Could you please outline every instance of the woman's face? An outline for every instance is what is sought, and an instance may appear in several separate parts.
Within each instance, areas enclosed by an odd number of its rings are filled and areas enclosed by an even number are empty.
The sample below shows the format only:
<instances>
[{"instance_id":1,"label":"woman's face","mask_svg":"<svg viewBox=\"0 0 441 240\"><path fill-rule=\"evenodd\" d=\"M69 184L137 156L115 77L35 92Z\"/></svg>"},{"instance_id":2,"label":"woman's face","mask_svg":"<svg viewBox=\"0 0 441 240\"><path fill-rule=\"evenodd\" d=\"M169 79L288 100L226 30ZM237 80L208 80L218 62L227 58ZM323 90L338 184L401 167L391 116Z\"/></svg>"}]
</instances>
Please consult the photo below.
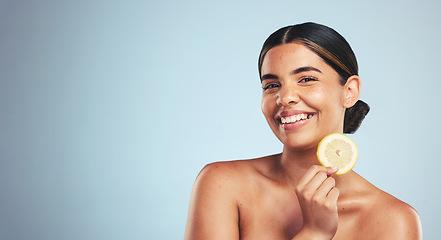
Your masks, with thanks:
<instances>
[{"instance_id":1,"label":"woman's face","mask_svg":"<svg viewBox=\"0 0 441 240\"><path fill-rule=\"evenodd\" d=\"M270 127L274 133L285 146L294 149L305 149L315 148L323 137L334 132L343 132L344 112L345 112L344 101L347 96L345 89L339 82L339 75L321 58L305 46L295 43L290 43L274 47L267 52L262 64L261 73L263 92L261 107L264 115Z\"/></svg>"}]
</instances>

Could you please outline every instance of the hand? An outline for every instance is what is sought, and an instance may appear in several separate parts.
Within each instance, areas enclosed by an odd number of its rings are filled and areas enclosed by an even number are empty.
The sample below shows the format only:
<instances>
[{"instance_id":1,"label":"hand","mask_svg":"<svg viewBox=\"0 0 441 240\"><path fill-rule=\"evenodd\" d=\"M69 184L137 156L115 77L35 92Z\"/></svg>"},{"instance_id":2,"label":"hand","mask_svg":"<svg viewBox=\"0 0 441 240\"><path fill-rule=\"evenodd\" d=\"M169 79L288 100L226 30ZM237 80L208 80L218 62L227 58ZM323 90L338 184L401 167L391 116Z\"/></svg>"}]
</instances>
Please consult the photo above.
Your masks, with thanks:
<instances>
[{"instance_id":1,"label":"hand","mask_svg":"<svg viewBox=\"0 0 441 240\"><path fill-rule=\"evenodd\" d=\"M303 226L302 230L303 234L307 233L310 237L315 236L319 236L324 239L331 239L336 233L338 225L338 221L337 200L339 195L339 191L335 186L335 179L331 177L334 173L338 172L338 168L326 168L322 166L314 165L306 173L299 182L296 188L296 192L303 216Z\"/></svg>"}]
</instances>

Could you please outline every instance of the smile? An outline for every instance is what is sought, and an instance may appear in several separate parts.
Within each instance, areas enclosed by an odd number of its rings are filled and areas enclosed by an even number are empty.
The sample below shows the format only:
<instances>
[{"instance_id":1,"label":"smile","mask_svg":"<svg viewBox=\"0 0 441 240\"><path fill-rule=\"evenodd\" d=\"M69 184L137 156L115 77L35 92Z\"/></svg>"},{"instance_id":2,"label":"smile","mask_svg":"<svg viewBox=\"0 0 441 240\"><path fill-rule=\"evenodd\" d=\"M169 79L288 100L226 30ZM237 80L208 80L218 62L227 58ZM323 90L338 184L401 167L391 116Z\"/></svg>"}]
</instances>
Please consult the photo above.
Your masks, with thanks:
<instances>
[{"instance_id":1,"label":"smile","mask_svg":"<svg viewBox=\"0 0 441 240\"><path fill-rule=\"evenodd\" d=\"M282 124L286 124L293 123L304 120L310 119L314 114L298 114L289 116L283 117L282 116L280 120Z\"/></svg>"}]
</instances>

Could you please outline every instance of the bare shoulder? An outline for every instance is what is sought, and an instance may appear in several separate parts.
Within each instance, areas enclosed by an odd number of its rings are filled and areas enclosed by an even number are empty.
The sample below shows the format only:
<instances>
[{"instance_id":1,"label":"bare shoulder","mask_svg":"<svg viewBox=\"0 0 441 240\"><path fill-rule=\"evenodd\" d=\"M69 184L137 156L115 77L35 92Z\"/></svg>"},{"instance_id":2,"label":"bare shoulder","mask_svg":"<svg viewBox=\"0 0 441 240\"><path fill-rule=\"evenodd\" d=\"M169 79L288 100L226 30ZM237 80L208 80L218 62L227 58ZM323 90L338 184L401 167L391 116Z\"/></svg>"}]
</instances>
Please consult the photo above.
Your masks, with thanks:
<instances>
[{"instance_id":1,"label":"bare shoulder","mask_svg":"<svg viewBox=\"0 0 441 240\"><path fill-rule=\"evenodd\" d=\"M255 168L254 164L251 159L249 160L225 161L220 162L216 162L208 164L203 168L196 179L196 183L207 184L217 184L220 188L224 184L236 186L240 184L240 180L253 172Z\"/></svg>"},{"instance_id":2,"label":"bare shoulder","mask_svg":"<svg viewBox=\"0 0 441 240\"><path fill-rule=\"evenodd\" d=\"M258 170L262 164L262 159L230 161L210 163L201 170L195 181L191 196L185 235L185 239L239 239L239 230L238 226L239 220L239 209L238 207L240 199L243 195L243 190L250 178L258 174Z\"/></svg>"},{"instance_id":3,"label":"bare shoulder","mask_svg":"<svg viewBox=\"0 0 441 240\"><path fill-rule=\"evenodd\" d=\"M251 160L237 160L233 161L223 161L210 163L205 166L201 171L198 177L209 175L215 175L228 176L230 177L242 172L243 172L244 169L248 168L252 166Z\"/></svg>"},{"instance_id":4,"label":"bare shoulder","mask_svg":"<svg viewBox=\"0 0 441 240\"><path fill-rule=\"evenodd\" d=\"M408 204L381 190L379 190L374 202L371 204L370 216L374 218L370 223L376 226L372 226L378 234L377 239L410 239L414 240L418 239L422 239L422 231L420 218L418 212Z\"/></svg>"},{"instance_id":5,"label":"bare shoulder","mask_svg":"<svg viewBox=\"0 0 441 240\"><path fill-rule=\"evenodd\" d=\"M259 158L242 160L230 161L224 161L216 162L208 164L202 169L197 178L196 182L205 182L209 184L214 182L218 183L231 184L235 186L240 186L244 178L257 177L263 176L268 170L274 162L274 160L278 155L272 155Z\"/></svg>"}]
</instances>

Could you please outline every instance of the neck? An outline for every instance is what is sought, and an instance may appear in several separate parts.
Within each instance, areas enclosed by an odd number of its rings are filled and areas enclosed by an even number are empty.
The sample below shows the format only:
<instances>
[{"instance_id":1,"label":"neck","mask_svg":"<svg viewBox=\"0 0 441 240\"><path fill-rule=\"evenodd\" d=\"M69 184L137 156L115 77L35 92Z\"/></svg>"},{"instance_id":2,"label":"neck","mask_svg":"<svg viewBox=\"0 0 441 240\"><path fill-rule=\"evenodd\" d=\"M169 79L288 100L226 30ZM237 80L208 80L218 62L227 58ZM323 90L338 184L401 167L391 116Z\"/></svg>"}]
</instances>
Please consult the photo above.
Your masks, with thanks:
<instances>
[{"instance_id":1,"label":"neck","mask_svg":"<svg viewBox=\"0 0 441 240\"><path fill-rule=\"evenodd\" d=\"M294 150L284 147L283 152L280 159L280 167L286 180L292 184L296 185L299 181L310 168L313 165L321 165L317 158L316 152L317 150L316 148L305 150ZM340 192L344 191L350 187L347 183L347 179L355 176L356 174L352 171L351 171L344 175L333 175L333 177L336 181L336 186L339 188Z\"/></svg>"},{"instance_id":2,"label":"neck","mask_svg":"<svg viewBox=\"0 0 441 240\"><path fill-rule=\"evenodd\" d=\"M297 183L301 178L308 170L312 165L321 165L317 158L316 153L316 148L309 149L303 150L296 150L290 149L284 146L283 152L281 156L280 162L282 170L285 176L292 182Z\"/></svg>"}]
</instances>

